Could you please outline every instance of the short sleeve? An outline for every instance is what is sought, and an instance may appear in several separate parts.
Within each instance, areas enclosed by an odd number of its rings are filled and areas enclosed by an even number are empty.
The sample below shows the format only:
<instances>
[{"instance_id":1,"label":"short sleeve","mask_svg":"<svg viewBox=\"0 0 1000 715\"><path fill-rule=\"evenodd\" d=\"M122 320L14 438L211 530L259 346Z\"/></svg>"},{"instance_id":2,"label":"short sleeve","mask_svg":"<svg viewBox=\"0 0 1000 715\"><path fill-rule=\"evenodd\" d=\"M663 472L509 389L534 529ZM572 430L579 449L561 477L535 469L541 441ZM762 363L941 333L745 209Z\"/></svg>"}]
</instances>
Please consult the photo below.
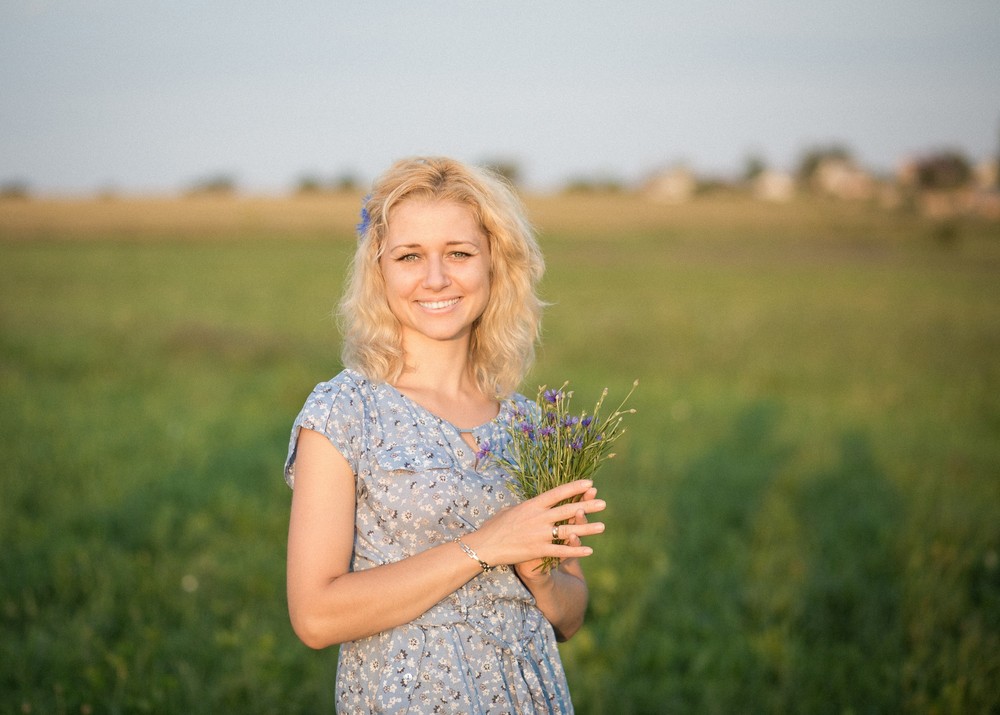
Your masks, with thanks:
<instances>
[{"instance_id":1,"label":"short sleeve","mask_svg":"<svg viewBox=\"0 0 1000 715\"><path fill-rule=\"evenodd\" d=\"M363 398L357 383L346 372L329 381L318 384L313 390L293 423L284 470L285 479L288 485L294 488L294 473L298 439L301 429L309 429L324 435L348 462L356 474L362 450L362 438L365 408Z\"/></svg>"}]
</instances>

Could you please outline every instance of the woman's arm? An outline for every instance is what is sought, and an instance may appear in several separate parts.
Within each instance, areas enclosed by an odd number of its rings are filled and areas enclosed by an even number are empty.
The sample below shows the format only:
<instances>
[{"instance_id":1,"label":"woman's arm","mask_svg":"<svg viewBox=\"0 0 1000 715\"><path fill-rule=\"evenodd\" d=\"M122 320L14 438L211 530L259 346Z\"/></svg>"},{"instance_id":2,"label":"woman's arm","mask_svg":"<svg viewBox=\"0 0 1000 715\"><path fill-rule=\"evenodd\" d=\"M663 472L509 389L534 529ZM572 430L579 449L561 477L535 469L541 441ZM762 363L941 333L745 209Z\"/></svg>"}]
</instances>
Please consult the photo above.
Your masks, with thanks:
<instances>
[{"instance_id":1,"label":"woman's arm","mask_svg":"<svg viewBox=\"0 0 1000 715\"><path fill-rule=\"evenodd\" d=\"M565 641L572 637L583 624L588 600L588 589L579 558L562 559L558 567L545 574L538 570L542 560L534 560L517 564L517 572L522 581L535 597L537 605L552 625L558 640ZM564 525L561 530L568 533L565 538L570 546L579 546L581 542L577 531ZM579 509L571 523L575 526L587 524L586 514ZM596 499L596 489L591 488L583 496L583 501ZM597 529L596 533L604 532L604 524L592 524L590 530Z\"/></svg>"},{"instance_id":2,"label":"woman's arm","mask_svg":"<svg viewBox=\"0 0 1000 715\"><path fill-rule=\"evenodd\" d=\"M589 480L581 480L548 491L509 510L511 519L494 525L497 519L486 522L481 529L465 538L488 563L498 540L513 543L516 534L531 551L521 551L516 558L499 562L514 564L518 575L535 598L536 604L551 624L559 640L567 640L582 626L588 599L588 590L579 559L592 554L592 548L582 545L580 537L601 534L605 528L602 522L589 523L586 514L605 510L605 502L596 498L597 492ZM561 558L560 566L545 574L536 569L548 555ZM564 545L553 544L552 529L554 523L569 522L559 527ZM580 499L574 503L553 506L578 495Z\"/></svg>"},{"instance_id":3,"label":"woman's arm","mask_svg":"<svg viewBox=\"0 0 1000 715\"><path fill-rule=\"evenodd\" d=\"M350 572L355 530L355 485L353 472L345 459L322 434L302 428L299 436L288 540L287 582L289 611L293 628L303 642L313 648L320 648L369 635L413 620L474 576L480 567L465 555L457 544L451 543L433 548L399 562L359 572Z\"/></svg>"},{"instance_id":4,"label":"woman's arm","mask_svg":"<svg viewBox=\"0 0 1000 715\"><path fill-rule=\"evenodd\" d=\"M558 641L565 641L572 637L583 624L588 600L588 588L578 561L573 559L565 562L545 576L537 580L533 577L522 579L535 597L537 605L552 625Z\"/></svg>"},{"instance_id":5,"label":"woman's arm","mask_svg":"<svg viewBox=\"0 0 1000 715\"><path fill-rule=\"evenodd\" d=\"M317 648L356 639L412 621L475 576L480 566L451 541L398 562L358 572L350 571L355 525L355 479L349 464L322 434L303 428L299 435L288 541L287 583L289 611L295 633L310 647ZM551 508L560 501L587 492L590 482L574 482L501 512L463 540L490 564L516 563L545 556L573 559L589 555L590 549L579 544L556 545L551 543L552 523L573 518L577 511L592 512L603 510L605 504L595 499ZM586 524L572 527L582 535L603 530L603 524Z\"/></svg>"}]
</instances>

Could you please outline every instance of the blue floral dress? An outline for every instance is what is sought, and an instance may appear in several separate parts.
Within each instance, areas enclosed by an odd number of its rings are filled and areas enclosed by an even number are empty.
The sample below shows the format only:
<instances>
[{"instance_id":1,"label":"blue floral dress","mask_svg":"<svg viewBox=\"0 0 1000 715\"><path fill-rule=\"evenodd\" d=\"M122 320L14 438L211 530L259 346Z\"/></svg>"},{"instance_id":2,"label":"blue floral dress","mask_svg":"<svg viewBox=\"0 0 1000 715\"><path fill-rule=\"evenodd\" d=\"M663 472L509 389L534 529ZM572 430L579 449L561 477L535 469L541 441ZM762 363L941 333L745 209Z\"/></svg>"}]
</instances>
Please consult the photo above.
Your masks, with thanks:
<instances>
[{"instance_id":1,"label":"blue floral dress","mask_svg":"<svg viewBox=\"0 0 1000 715\"><path fill-rule=\"evenodd\" d=\"M572 713L573 709L553 630L512 568L502 565L475 577L410 623L340 646L336 690L338 713L453 713L457 714ZM369 381L358 373L347 369L332 380L317 385L294 422L285 467L285 480L294 488L296 446L300 427L324 434L350 464L356 476L356 516L352 570L358 571L397 561L470 532L517 499L508 489L503 471L489 461L480 464L457 428L417 404L388 384ZM501 424L519 404L525 410L526 399L519 395L502 403L497 418L471 431L477 443L501 450L506 438Z\"/></svg>"}]
</instances>

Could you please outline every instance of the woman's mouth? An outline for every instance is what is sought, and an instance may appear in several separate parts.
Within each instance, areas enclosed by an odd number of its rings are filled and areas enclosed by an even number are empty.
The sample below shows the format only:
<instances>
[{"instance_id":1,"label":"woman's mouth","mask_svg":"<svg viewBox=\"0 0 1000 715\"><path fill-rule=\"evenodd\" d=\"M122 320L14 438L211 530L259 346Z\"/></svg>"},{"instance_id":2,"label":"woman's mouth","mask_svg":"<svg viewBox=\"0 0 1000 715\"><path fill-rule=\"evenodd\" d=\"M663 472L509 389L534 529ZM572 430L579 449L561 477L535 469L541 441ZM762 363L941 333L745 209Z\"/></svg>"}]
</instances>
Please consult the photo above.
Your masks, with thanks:
<instances>
[{"instance_id":1,"label":"woman's mouth","mask_svg":"<svg viewBox=\"0 0 1000 715\"><path fill-rule=\"evenodd\" d=\"M437 301L417 301L418 305L426 309L433 310L437 310L449 307L459 302L460 298L452 298L452 299Z\"/></svg>"}]
</instances>

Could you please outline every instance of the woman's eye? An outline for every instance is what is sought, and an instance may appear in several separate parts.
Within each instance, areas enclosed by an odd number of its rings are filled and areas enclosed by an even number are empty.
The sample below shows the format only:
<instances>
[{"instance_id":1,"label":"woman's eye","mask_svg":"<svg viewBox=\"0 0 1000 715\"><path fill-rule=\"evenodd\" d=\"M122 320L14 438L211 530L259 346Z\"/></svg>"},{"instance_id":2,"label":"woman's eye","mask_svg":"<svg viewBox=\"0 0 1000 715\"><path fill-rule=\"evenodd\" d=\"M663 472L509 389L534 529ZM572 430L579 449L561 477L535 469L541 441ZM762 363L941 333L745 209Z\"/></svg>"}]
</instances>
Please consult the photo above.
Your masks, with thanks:
<instances>
[{"instance_id":1,"label":"woman's eye","mask_svg":"<svg viewBox=\"0 0 1000 715\"><path fill-rule=\"evenodd\" d=\"M415 253L411 253L400 256L395 260L402 262L411 262L416 260L420 257Z\"/></svg>"},{"instance_id":2,"label":"woman's eye","mask_svg":"<svg viewBox=\"0 0 1000 715\"><path fill-rule=\"evenodd\" d=\"M463 251L456 251L452 253L452 257L461 259L463 258L467 258L471 256L471 254Z\"/></svg>"}]
</instances>

